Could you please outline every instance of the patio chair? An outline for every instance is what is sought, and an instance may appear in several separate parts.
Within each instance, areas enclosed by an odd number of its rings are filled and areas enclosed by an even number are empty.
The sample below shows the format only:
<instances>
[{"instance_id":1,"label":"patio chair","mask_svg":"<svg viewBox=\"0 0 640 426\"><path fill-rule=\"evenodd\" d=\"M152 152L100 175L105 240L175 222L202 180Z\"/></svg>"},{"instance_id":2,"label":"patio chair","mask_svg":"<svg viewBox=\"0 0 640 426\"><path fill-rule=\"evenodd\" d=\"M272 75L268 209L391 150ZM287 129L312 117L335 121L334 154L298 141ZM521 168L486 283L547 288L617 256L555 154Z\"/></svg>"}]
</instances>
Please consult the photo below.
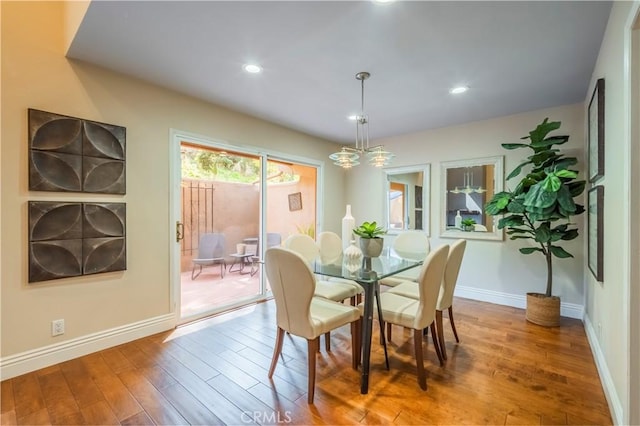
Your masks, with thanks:
<instances>
[{"instance_id":1,"label":"patio chair","mask_svg":"<svg viewBox=\"0 0 640 426\"><path fill-rule=\"evenodd\" d=\"M282 237L280 233L267 233L267 239L266 250L273 247L277 247L281 246L282 241ZM256 255L252 257L251 276L255 275L258 272L260 263L264 263L260 259L256 252Z\"/></svg>"},{"instance_id":2,"label":"patio chair","mask_svg":"<svg viewBox=\"0 0 640 426\"><path fill-rule=\"evenodd\" d=\"M226 262L224 257L225 249L225 238L223 234L219 233L206 233L201 235L198 248L198 257L192 259L193 266L191 279L193 280L199 276L202 271L202 266L220 265L221 277L224 278L226 270ZM196 267L200 268L196 274Z\"/></svg>"}]
</instances>

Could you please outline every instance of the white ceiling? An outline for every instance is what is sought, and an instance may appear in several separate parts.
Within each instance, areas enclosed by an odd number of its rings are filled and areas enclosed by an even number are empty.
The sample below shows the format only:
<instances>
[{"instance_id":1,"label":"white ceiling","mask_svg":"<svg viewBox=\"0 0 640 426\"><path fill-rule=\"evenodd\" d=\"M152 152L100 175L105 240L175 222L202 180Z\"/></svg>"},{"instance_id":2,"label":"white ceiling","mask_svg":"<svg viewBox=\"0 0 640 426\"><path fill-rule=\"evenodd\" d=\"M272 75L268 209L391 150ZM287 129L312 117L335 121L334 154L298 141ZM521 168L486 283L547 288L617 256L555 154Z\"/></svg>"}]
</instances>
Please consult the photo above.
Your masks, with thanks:
<instances>
[{"instance_id":1,"label":"white ceiling","mask_svg":"<svg viewBox=\"0 0 640 426\"><path fill-rule=\"evenodd\" d=\"M360 82L355 79L356 72L367 71L373 75L365 83L365 112L370 116L370 138L374 139L584 101L612 3L591 1L403 2L380 4L369 1L224 2L220 1L93 1L68 52L68 56L99 65L313 135L348 144L355 138L355 123L346 118L360 111ZM265 72L251 76L242 70L243 63L258 62ZM466 94L454 96L447 91L459 83L471 87Z\"/></svg>"}]
</instances>

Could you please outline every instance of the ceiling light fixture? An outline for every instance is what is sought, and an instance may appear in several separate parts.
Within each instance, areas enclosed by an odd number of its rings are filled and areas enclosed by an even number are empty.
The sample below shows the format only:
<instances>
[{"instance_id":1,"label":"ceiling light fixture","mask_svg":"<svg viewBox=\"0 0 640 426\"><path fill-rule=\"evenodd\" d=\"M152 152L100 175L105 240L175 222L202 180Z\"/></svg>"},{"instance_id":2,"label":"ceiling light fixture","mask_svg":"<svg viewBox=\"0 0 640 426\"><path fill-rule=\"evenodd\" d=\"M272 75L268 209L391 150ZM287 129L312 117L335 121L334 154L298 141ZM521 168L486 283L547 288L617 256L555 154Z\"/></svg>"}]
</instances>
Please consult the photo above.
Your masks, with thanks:
<instances>
[{"instance_id":1,"label":"ceiling light fixture","mask_svg":"<svg viewBox=\"0 0 640 426\"><path fill-rule=\"evenodd\" d=\"M467 86L458 86L449 90L450 93L453 94L460 94L465 92L470 88Z\"/></svg>"},{"instance_id":2,"label":"ceiling light fixture","mask_svg":"<svg viewBox=\"0 0 640 426\"><path fill-rule=\"evenodd\" d=\"M359 161L360 155L367 155L370 166L381 167L388 165L395 155L390 152L384 150L382 144L371 148L369 144L368 117L364 111L364 81L370 77L370 73L366 72L358 72L355 77L361 82L361 111L359 115L355 116L356 126L356 137L355 148L351 146L343 146L340 151L330 155L329 158L334 161L335 165L348 169L360 164Z\"/></svg>"},{"instance_id":3,"label":"ceiling light fixture","mask_svg":"<svg viewBox=\"0 0 640 426\"><path fill-rule=\"evenodd\" d=\"M260 73L262 70L263 69L259 66L254 64L247 64L243 67L246 72L254 74L256 73Z\"/></svg>"},{"instance_id":4,"label":"ceiling light fixture","mask_svg":"<svg viewBox=\"0 0 640 426\"><path fill-rule=\"evenodd\" d=\"M464 173L463 178L464 182L462 187L456 186L453 190L449 190L450 193L457 194L461 194L483 193L488 191L480 186L476 187L474 186L473 177L474 177L473 172L470 167L466 167L466 171Z\"/></svg>"}]
</instances>

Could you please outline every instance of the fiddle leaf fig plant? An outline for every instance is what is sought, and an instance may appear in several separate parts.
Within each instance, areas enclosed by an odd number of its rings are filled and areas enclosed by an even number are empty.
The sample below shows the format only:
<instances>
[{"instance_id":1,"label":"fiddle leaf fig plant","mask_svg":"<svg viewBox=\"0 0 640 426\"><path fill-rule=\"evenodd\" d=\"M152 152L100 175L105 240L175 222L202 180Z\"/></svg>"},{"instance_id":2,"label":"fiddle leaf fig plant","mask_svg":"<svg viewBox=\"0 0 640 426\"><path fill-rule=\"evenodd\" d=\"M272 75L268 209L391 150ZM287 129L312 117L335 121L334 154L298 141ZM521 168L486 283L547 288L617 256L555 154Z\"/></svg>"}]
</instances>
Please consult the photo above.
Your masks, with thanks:
<instances>
[{"instance_id":1,"label":"fiddle leaf fig plant","mask_svg":"<svg viewBox=\"0 0 640 426\"><path fill-rule=\"evenodd\" d=\"M535 246L522 247L518 250L524 254L541 253L545 256L547 268L546 296L551 298L553 278L552 257L567 258L574 256L559 245L564 241L574 240L578 235L578 231L570 217L584 213L584 207L573 200L584 192L586 181L577 179L578 171L570 169L578 163L577 158L564 156L554 145L561 145L569 141L569 136L548 136L551 132L560 128L561 122L550 122L546 119L520 140L529 140L529 143L506 143L501 146L508 150L527 148L532 150L531 154L508 175L507 181L523 174L513 191L497 192L485 206L485 213L492 215L503 215L497 225L499 229L505 229L511 240L528 239L535 241ZM530 167L528 172L523 171Z\"/></svg>"},{"instance_id":2,"label":"fiddle leaf fig plant","mask_svg":"<svg viewBox=\"0 0 640 426\"><path fill-rule=\"evenodd\" d=\"M387 233L383 228L378 226L376 222L364 222L357 227L353 229L353 232L360 237L370 239L374 238L378 238Z\"/></svg>"}]
</instances>

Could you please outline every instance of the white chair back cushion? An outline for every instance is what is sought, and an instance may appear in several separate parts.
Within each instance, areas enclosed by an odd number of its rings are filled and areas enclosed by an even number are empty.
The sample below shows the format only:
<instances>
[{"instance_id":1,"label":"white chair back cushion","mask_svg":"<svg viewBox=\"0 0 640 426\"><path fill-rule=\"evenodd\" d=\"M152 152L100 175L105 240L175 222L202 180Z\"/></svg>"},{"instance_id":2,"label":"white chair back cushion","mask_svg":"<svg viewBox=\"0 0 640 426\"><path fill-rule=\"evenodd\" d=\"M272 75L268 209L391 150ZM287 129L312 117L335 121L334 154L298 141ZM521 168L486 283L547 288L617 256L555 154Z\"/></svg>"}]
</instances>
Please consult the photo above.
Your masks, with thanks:
<instances>
[{"instance_id":1,"label":"white chair back cushion","mask_svg":"<svg viewBox=\"0 0 640 426\"><path fill-rule=\"evenodd\" d=\"M400 257L413 260L424 260L430 250L430 245L428 237L423 231L406 231L399 234L396 238L393 244L393 249Z\"/></svg>"},{"instance_id":2,"label":"white chair back cushion","mask_svg":"<svg viewBox=\"0 0 640 426\"><path fill-rule=\"evenodd\" d=\"M443 245L432 251L431 251L425 260L420 274L418 283L420 296L419 305L414 322L413 329L423 329L431 324L435 318L435 313L438 295L443 277L449 250L449 245Z\"/></svg>"},{"instance_id":3,"label":"white chair back cushion","mask_svg":"<svg viewBox=\"0 0 640 426\"><path fill-rule=\"evenodd\" d=\"M297 253L303 257L309 264L319 257L320 253L318 246L312 238L304 234L294 234L287 238L284 243L284 247Z\"/></svg>"},{"instance_id":4,"label":"white chair back cushion","mask_svg":"<svg viewBox=\"0 0 640 426\"><path fill-rule=\"evenodd\" d=\"M321 259L323 263L333 263L340 259L342 252L342 241L340 236L333 232L326 231L320 233L318 236L317 242L319 249Z\"/></svg>"},{"instance_id":5,"label":"white chair back cushion","mask_svg":"<svg viewBox=\"0 0 640 426\"><path fill-rule=\"evenodd\" d=\"M445 270L438 298L437 306L437 310L443 311L447 309L452 305L454 292L467 241L464 239L459 239L452 244L450 248Z\"/></svg>"},{"instance_id":6,"label":"white chair back cushion","mask_svg":"<svg viewBox=\"0 0 640 426\"><path fill-rule=\"evenodd\" d=\"M306 261L298 253L284 248L275 247L267 250L265 256L265 269L276 303L277 326L292 334L311 339L316 337L310 313L310 306L315 290L315 278Z\"/></svg>"}]
</instances>

